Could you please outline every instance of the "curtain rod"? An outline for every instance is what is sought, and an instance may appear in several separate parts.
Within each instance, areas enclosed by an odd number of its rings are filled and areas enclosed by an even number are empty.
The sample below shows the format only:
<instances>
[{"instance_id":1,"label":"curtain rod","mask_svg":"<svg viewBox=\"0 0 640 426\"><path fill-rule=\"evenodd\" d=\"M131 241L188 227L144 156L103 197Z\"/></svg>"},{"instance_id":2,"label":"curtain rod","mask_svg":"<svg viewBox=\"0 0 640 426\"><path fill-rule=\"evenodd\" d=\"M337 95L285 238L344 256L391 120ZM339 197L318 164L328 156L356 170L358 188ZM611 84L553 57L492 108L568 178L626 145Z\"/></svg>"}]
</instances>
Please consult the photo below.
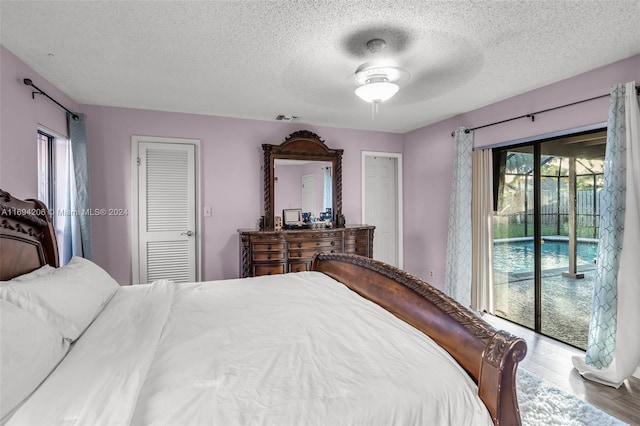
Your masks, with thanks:
<instances>
[{"instance_id":1,"label":"curtain rod","mask_svg":"<svg viewBox=\"0 0 640 426\"><path fill-rule=\"evenodd\" d=\"M606 94L597 96L567 104L523 115L487 124L471 128L465 128L464 132L468 133L475 130L500 124L524 118L531 118L531 122L535 121L535 115L563 108L598 99L610 96L610 94ZM636 86L636 95L640 97L640 86ZM455 131L452 131L450 136L455 137Z\"/></svg>"},{"instance_id":2,"label":"curtain rod","mask_svg":"<svg viewBox=\"0 0 640 426\"><path fill-rule=\"evenodd\" d=\"M38 91L32 91L32 99L35 99L35 95L38 94L43 95L52 101L71 115L74 121L79 121L79 116L68 109L61 104L50 96L35 85L33 83L31 79L26 78L22 80L24 84L30 86L31 86Z\"/></svg>"}]
</instances>

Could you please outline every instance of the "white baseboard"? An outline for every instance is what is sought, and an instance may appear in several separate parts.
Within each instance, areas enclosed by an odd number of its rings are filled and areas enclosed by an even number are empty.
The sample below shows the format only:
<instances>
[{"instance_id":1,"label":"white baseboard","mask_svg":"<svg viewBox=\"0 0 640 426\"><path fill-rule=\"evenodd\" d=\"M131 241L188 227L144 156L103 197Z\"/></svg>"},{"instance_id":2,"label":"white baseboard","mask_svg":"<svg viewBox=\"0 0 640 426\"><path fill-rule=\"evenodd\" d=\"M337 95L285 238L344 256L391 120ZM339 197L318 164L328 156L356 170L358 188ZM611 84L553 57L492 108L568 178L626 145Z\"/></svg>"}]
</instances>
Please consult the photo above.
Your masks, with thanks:
<instances>
[{"instance_id":1,"label":"white baseboard","mask_svg":"<svg viewBox=\"0 0 640 426\"><path fill-rule=\"evenodd\" d=\"M633 375L633 377L640 379L640 367L638 367Z\"/></svg>"}]
</instances>

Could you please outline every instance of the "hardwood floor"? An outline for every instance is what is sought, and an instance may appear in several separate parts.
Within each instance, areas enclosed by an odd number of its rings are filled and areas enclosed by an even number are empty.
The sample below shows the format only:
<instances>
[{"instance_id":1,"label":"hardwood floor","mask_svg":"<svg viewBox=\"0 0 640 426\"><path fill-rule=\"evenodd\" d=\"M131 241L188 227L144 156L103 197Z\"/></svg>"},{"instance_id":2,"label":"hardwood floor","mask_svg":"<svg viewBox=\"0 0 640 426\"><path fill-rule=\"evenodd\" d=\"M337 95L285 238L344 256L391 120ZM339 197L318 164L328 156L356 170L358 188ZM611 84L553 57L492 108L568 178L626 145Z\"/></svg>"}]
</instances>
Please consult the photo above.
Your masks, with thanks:
<instances>
[{"instance_id":1,"label":"hardwood floor","mask_svg":"<svg viewBox=\"0 0 640 426\"><path fill-rule=\"evenodd\" d=\"M625 381L621 387L617 389L592 382L585 379L573 368L571 357L575 355L584 356L584 352L575 348L534 332L518 325L494 316L486 314L482 317L495 327L509 332L523 338L527 342L528 350L527 356L519 365L527 370L584 400L628 424L640 426L640 379L633 377Z\"/></svg>"}]
</instances>

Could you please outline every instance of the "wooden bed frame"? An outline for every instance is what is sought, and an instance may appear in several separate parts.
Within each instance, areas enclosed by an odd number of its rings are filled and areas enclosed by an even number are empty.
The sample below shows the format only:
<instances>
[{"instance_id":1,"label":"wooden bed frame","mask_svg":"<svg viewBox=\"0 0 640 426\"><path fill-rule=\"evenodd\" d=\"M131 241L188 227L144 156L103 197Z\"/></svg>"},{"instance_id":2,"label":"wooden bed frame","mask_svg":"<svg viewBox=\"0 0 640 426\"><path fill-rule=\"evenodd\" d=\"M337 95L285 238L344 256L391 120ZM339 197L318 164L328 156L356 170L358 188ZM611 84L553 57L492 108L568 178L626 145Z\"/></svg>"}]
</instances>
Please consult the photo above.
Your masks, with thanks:
<instances>
[{"instance_id":1,"label":"wooden bed frame","mask_svg":"<svg viewBox=\"0 0 640 426\"><path fill-rule=\"evenodd\" d=\"M525 340L495 329L472 312L429 284L398 269L378 261L354 255L338 254L320 254L315 257L312 268L334 278L362 296L376 303L429 336L452 355L478 385L478 395L487 407L495 425L521 425L516 391L515 381L518 362L524 359L527 350ZM53 225L44 204L36 200L18 200L0 189L0 280L6 280L30 272L45 264L58 267L58 254Z\"/></svg>"}]
</instances>

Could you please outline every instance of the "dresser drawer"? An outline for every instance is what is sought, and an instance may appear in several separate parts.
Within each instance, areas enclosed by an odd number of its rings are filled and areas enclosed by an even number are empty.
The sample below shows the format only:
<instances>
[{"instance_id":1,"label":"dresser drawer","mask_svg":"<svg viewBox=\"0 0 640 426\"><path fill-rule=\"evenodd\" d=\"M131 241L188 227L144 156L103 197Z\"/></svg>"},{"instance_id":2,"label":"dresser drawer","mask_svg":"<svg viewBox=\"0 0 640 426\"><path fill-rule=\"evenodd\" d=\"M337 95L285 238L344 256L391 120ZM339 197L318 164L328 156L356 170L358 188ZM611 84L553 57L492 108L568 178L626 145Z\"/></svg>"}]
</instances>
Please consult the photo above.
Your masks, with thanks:
<instances>
[{"instance_id":1,"label":"dresser drawer","mask_svg":"<svg viewBox=\"0 0 640 426\"><path fill-rule=\"evenodd\" d=\"M359 244L355 245L353 244L351 245L345 245L345 247L344 252L350 254L357 254L363 256L369 256L368 249L368 245L366 244Z\"/></svg>"},{"instance_id":2,"label":"dresser drawer","mask_svg":"<svg viewBox=\"0 0 640 426\"><path fill-rule=\"evenodd\" d=\"M366 244L368 243L369 236L369 232L366 230L359 230L355 231L349 231L345 232L345 246L351 245Z\"/></svg>"},{"instance_id":3,"label":"dresser drawer","mask_svg":"<svg viewBox=\"0 0 640 426\"><path fill-rule=\"evenodd\" d=\"M320 240L342 240L344 236L344 232L341 230L337 230L325 229L323 230L314 230L298 232L287 235L287 241L290 243L297 241Z\"/></svg>"},{"instance_id":4,"label":"dresser drawer","mask_svg":"<svg viewBox=\"0 0 640 426\"><path fill-rule=\"evenodd\" d=\"M253 272L253 276L273 275L280 274L284 274L286 265L287 264L282 263L278 264L268 264L262 265L258 264L254 264Z\"/></svg>"},{"instance_id":5,"label":"dresser drawer","mask_svg":"<svg viewBox=\"0 0 640 426\"><path fill-rule=\"evenodd\" d=\"M272 260L276 261L280 261L285 259L285 251L254 251L252 255L253 260L258 261L268 261Z\"/></svg>"},{"instance_id":6,"label":"dresser drawer","mask_svg":"<svg viewBox=\"0 0 640 426\"><path fill-rule=\"evenodd\" d=\"M288 253L288 258L292 260L307 259L311 259L315 254L323 252L330 253L339 253L343 251L341 249L333 248L326 248L320 250L314 249L310 249L304 250L300 249L296 250L290 250Z\"/></svg>"},{"instance_id":7,"label":"dresser drawer","mask_svg":"<svg viewBox=\"0 0 640 426\"><path fill-rule=\"evenodd\" d=\"M288 272L292 273L293 272L299 272L308 271L310 266L310 262L292 262L289 264L289 268Z\"/></svg>"},{"instance_id":8,"label":"dresser drawer","mask_svg":"<svg viewBox=\"0 0 640 426\"><path fill-rule=\"evenodd\" d=\"M262 242L258 243L251 244L254 252L277 251L283 251L285 248L285 242Z\"/></svg>"},{"instance_id":9,"label":"dresser drawer","mask_svg":"<svg viewBox=\"0 0 640 426\"><path fill-rule=\"evenodd\" d=\"M320 250L330 250L332 249L340 251L342 248L342 243L340 239L336 239L332 240L315 240L293 241L289 242L289 250L303 250L307 249Z\"/></svg>"}]
</instances>

